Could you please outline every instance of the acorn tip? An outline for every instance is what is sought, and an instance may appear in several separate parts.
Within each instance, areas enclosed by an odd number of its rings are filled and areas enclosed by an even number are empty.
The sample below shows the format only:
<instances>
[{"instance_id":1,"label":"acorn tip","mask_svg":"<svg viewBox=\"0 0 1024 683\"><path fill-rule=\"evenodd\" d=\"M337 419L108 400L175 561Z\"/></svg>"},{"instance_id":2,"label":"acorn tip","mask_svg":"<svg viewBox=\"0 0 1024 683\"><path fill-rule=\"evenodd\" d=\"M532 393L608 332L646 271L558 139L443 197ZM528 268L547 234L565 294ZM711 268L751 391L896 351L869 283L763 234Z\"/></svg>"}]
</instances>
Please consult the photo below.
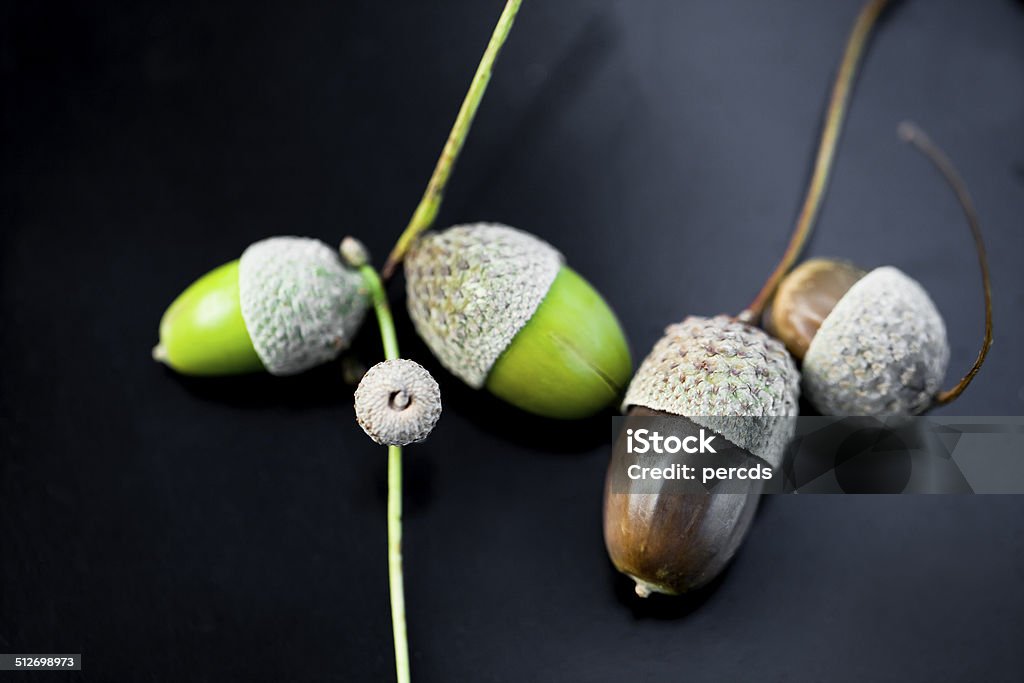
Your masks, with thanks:
<instances>
[{"instance_id":1,"label":"acorn tip","mask_svg":"<svg viewBox=\"0 0 1024 683\"><path fill-rule=\"evenodd\" d=\"M166 348L162 344L158 344L153 347L151 353L153 360L159 363L167 364L168 360L168 354Z\"/></svg>"},{"instance_id":2,"label":"acorn tip","mask_svg":"<svg viewBox=\"0 0 1024 683\"><path fill-rule=\"evenodd\" d=\"M339 248L340 253L342 257L348 265L354 268L361 268L369 262L370 258L368 250L362 242L351 236L346 236L342 241Z\"/></svg>"}]
</instances>

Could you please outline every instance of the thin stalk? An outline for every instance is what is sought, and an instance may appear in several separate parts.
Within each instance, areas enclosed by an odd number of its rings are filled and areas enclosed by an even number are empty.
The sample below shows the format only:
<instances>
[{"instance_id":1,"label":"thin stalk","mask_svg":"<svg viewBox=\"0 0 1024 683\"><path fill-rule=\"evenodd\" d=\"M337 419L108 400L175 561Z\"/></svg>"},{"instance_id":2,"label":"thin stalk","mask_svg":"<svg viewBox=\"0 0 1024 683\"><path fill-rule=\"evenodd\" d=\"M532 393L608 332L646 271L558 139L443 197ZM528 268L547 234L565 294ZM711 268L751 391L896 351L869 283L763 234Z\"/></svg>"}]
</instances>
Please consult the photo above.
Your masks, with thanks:
<instances>
[{"instance_id":1,"label":"thin stalk","mask_svg":"<svg viewBox=\"0 0 1024 683\"><path fill-rule=\"evenodd\" d=\"M913 123L906 121L900 124L898 131L901 138L923 153L939 171L947 183L954 192L967 220L975 246L983 285L985 325L982 346L972 366L955 386L936 395L934 405L946 405L956 400L973 380L983 364L993 341L993 331L991 289L989 268L979 220L974 204L965 184L949 157L919 128Z\"/></svg>"},{"instance_id":2,"label":"thin stalk","mask_svg":"<svg viewBox=\"0 0 1024 683\"><path fill-rule=\"evenodd\" d=\"M397 683L409 683L411 679L405 603L402 546L402 446L388 446L388 486L387 509L388 559L389 583ZM364 262L359 269L369 292L379 327L386 361L400 358L393 319L382 281L372 265Z\"/></svg>"},{"instance_id":3,"label":"thin stalk","mask_svg":"<svg viewBox=\"0 0 1024 683\"><path fill-rule=\"evenodd\" d=\"M371 264L365 263L359 266L359 270L368 289L378 322L386 361L399 359L399 353L396 333L390 306L380 277Z\"/></svg>"},{"instance_id":4,"label":"thin stalk","mask_svg":"<svg viewBox=\"0 0 1024 683\"><path fill-rule=\"evenodd\" d=\"M873 27L889 0L870 0L862 9L850 34L835 80L827 109L812 176L791 239L781 259L753 301L737 318L751 324L759 324L763 313L779 284L796 262L811 233L820 209L828 184L841 131L849 105L850 98L865 48Z\"/></svg>"},{"instance_id":5,"label":"thin stalk","mask_svg":"<svg viewBox=\"0 0 1024 683\"><path fill-rule=\"evenodd\" d=\"M411 679L406 621L403 569L402 538L402 446L390 445L388 449L388 492L387 515L389 580L396 671L398 683L409 683Z\"/></svg>"},{"instance_id":6,"label":"thin stalk","mask_svg":"<svg viewBox=\"0 0 1024 683\"><path fill-rule=\"evenodd\" d=\"M490 80L494 64L500 51L506 40L522 0L508 0L495 27L489 42L473 78L423 196L410 221L393 248L382 270L382 277L387 282L415 240L432 225L438 213L443 197L443 193Z\"/></svg>"}]
</instances>

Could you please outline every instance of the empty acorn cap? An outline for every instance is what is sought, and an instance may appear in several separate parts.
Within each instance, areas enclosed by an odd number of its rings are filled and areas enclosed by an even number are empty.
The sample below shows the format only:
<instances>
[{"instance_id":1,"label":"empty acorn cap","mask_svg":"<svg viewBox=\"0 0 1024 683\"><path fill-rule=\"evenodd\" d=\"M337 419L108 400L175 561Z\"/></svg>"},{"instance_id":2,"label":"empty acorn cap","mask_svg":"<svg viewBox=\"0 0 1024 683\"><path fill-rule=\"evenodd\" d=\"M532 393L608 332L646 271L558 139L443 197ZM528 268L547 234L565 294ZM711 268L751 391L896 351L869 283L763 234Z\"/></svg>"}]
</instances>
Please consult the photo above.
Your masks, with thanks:
<instances>
[{"instance_id":1,"label":"empty acorn cap","mask_svg":"<svg viewBox=\"0 0 1024 683\"><path fill-rule=\"evenodd\" d=\"M441 413L440 387L427 370L417 363L406 358L380 362L365 373L355 392L354 399L357 421L370 438L379 444L401 446L424 440L433 429Z\"/></svg>"},{"instance_id":2,"label":"empty acorn cap","mask_svg":"<svg viewBox=\"0 0 1024 683\"><path fill-rule=\"evenodd\" d=\"M639 368L628 389L622 407L624 413L633 405L687 417L775 466L780 465L793 430L793 422L777 418L797 416L799 395L799 374L792 359L783 344L758 328L738 322L727 316L708 318L690 316L681 323L670 325Z\"/></svg>"},{"instance_id":3,"label":"empty acorn cap","mask_svg":"<svg viewBox=\"0 0 1024 683\"><path fill-rule=\"evenodd\" d=\"M947 368L950 353L943 320L925 290L914 280L894 267L881 267L870 272L851 287L826 318L809 346L803 363L804 387L809 400L821 413L836 415L914 415L928 408L939 389Z\"/></svg>"},{"instance_id":4,"label":"empty acorn cap","mask_svg":"<svg viewBox=\"0 0 1024 683\"><path fill-rule=\"evenodd\" d=\"M319 240L297 237L274 237L251 244L241 256L239 268L239 290L242 315L256 352L268 372L277 375L291 375L331 360L349 346L362 321L368 305L368 299L359 273L343 264L337 251Z\"/></svg>"},{"instance_id":5,"label":"empty acorn cap","mask_svg":"<svg viewBox=\"0 0 1024 683\"><path fill-rule=\"evenodd\" d=\"M425 235L412 247L405 260L408 310L417 332L445 368L474 388L482 388L495 362L534 314L550 288L563 263L562 255L550 245L529 233L503 225L479 223L458 226Z\"/></svg>"}]
</instances>

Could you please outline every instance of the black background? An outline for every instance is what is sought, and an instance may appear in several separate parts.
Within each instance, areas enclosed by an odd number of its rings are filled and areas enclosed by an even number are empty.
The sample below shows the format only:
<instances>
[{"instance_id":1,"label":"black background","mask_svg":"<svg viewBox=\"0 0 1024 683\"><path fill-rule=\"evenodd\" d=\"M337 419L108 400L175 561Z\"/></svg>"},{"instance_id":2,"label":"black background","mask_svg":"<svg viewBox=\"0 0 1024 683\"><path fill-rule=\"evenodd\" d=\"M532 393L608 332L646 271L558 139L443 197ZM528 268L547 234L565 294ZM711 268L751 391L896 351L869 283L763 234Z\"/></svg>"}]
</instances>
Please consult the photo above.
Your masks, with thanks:
<instances>
[{"instance_id":1,"label":"black background","mask_svg":"<svg viewBox=\"0 0 1024 683\"><path fill-rule=\"evenodd\" d=\"M337 363L295 379L184 380L149 359L162 309L194 278L267 235L360 236L380 260L413 210L500 8L498 1L398 2L24 2L2 5L2 179L0 250L0 652L82 652L88 681L389 680L393 675L386 575L384 499L385 454L360 432ZM406 567L414 678L424 681L1023 680L1024 668L1024 499L1011 497L777 497L766 501L749 540L723 581L695 599L638 601L605 559L599 523L609 416L571 425L534 419L460 385L433 362L400 313L402 351L430 366L442 384L446 410L431 440L407 451ZM748 302L783 248L804 184L828 84L859 2L526 1L456 173L440 222L492 219L528 229L555 244L618 311L639 360L669 322L691 313L736 312ZM976 263L959 209L933 169L895 137L899 120L913 118L949 151L974 191L991 249L998 333L989 364L949 415L1024 413L1024 275L1024 4L1010 0L904 2L890 12L868 56L812 253L845 256L864 266L895 264L923 282L946 317L952 343L951 382L976 354L982 319ZM355 350L367 364L380 357L369 327Z\"/></svg>"}]
</instances>

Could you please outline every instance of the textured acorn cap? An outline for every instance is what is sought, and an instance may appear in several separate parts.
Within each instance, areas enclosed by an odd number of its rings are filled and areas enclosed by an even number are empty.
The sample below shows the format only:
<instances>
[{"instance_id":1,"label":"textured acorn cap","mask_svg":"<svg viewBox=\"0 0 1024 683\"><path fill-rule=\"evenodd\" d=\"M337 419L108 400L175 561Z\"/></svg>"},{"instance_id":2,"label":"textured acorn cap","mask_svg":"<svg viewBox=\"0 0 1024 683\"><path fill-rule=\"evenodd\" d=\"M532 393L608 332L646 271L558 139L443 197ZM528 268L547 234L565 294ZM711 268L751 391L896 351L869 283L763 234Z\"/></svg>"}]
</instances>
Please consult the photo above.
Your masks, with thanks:
<instances>
[{"instance_id":1,"label":"textured acorn cap","mask_svg":"<svg viewBox=\"0 0 1024 683\"><path fill-rule=\"evenodd\" d=\"M836 415L914 415L928 408L940 388L949 360L949 350L944 322L924 289L914 280L894 267L881 267L870 272L850 288L825 319L810 344L803 365L804 388L808 398L821 413Z\"/></svg>"},{"instance_id":2,"label":"textured acorn cap","mask_svg":"<svg viewBox=\"0 0 1024 683\"><path fill-rule=\"evenodd\" d=\"M290 375L331 360L350 344L362 321L368 305L368 298L359 272L345 266L336 250L317 240L298 237L275 237L251 244L241 256L239 268L239 289L242 315L256 352L268 372L277 375Z\"/></svg>"},{"instance_id":3,"label":"textured acorn cap","mask_svg":"<svg viewBox=\"0 0 1024 683\"><path fill-rule=\"evenodd\" d=\"M563 263L562 255L547 243L527 233L504 225L479 223L452 227L423 237L412 247L405 260L408 310L417 332L441 363L452 373L474 388L482 388L494 363L533 315L546 295Z\"/></svg>"},{"instance_id":4,"label":"textured acorn cap","mask_svg":"<svg viewBox=\"0 0 1024 683\"><path fill-rule=\"evenodd\" d=\"M731 442L775 466L780 466L794 427L793 420L779 420L798 415L799 373L784 345L758 328L737 322L728 316L708 318L690 316L681 323L670 325L639 368L627 391L622 408L624 413L632 406L640 406L689 418L698 424L720 434Z\"/></svg>"},{"instance_id":5,"label":"textured acorn cap","mask_svg":"<svg viewBox=\"0 0 1024 683\"><path fill-rule=\"evenodd\" d=\"M357 421L366 433L376 442L383 445L404 445L424 440L433 429L441 413L440 387L427 370L414 361L402 359L381 362L374 366L364 375L355 392L354 399Z\"/></svg>"}]
</instances>

